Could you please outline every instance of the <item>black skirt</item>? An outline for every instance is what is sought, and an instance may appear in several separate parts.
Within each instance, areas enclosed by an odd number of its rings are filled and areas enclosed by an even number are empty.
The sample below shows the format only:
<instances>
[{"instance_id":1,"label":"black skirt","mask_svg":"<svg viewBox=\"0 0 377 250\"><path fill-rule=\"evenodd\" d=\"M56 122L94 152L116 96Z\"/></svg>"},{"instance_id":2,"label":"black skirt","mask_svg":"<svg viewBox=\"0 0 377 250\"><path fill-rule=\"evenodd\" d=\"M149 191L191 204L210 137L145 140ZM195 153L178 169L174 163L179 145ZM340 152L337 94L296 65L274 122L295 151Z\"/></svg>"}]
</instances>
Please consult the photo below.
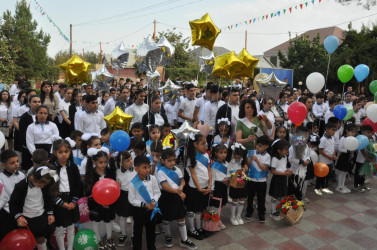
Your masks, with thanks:
<instances>
[{"instance_id":1,"label":"black skirt","mask_svg":"<svg viewBox=\"0 0 377 250\"><path fill-rule=\"evenodd\" d=\"M187 211L196 213L203 212L206 208L208 205L209 198L209 194L204 195L204 194L200 192L195 188L193 188L188 185L187 184L184 188L184 193L186 194L186 198L184 202L186 206L187 210Z\"/></svg>"},{"instance_id":2,"label":"black skirt","mask_svg":"<svg viewBox=\"0 0 377 250\"><path fill-rule=\"evenodd\" d=\"M314 178L314 166L312 162L310 162L308 166L307 164L307 170L305 178L305 180L310 180Z\"/></svg>"},{"instance_id":3,"label":"black skirt","mask_svg":"<svg viewBox=\"0 0 377 250\"><path fill-rule=\"evenodd\" d=\"M221 198L222 200L222 207L225 206L228 200L227 187L227 185L222 182L219 181L215 181L214 186L213 197ZM214 206L214 207L218 208L219 206L220 205L218 200L211 199L210 202L210 206Z\"/></svg>"},{"instance_id":4,"label":"black skirt","mask_svg":"<svg viewBox=\"0 0 377 250\"><path fill-rule=\"evenodd\" d=\"M48 218L46 213L41 214L43 215L37 217L31 218L24 216L28 223L28 226L30 230L33 234L35 238L45 237L47 236L48 228Z\"/></svg>"},{"instance_id":5,"label":"black skirt","mask_svg":"<svg viewBox=\"0 0 377 250\"><path fill-rule=\"evenodd\" d=\"M129 202L128 197L128 191L121 190L120 196L119 197L116 203L116 213L118 216L127 217L131 216L132 214L132 206Z\"/></svg>"},{"instance_id":6,"label":"black skirt","mask_svg":"<svg viewBox=\"0 0 377 250\"><path fill-rule=\"evenodd\" d=\"M341 171L343 171L348 172L350 168L351 162L350 164L351 153L347 152L348 153L341 153L339 157L336 165L335 168Z\"/></svg>"},{"instance_id":7,"label":"black skirt","mask_svg":"<svg viewBox=\"0 0 377 250\"><path fill-rule=\"evenodd\" d=\"M64 139L65 138L70 136L71 130L70 125L68 125L63 119L62 123L58 123L58 126L60 137Z\"/></svg>"},{"instance_id":8,"label":"black skirt","mask_svg":"<svg viewBox=\"0 0 377 250\"><path fill-rule=\"evenodd\" d=\"M272 179L271 180L269 191L269 195L272 197L283 197L287 195L288 185L288 180L287 176L279 175L273 175Z\"/></svg>"},{"instance_id":9,"label":"black skirt","mask_svg":"<svg viewBox=\"0 0 377 250\"><path fill-rule=\"evenodd\" d=\"M99 222L103 221L106 223L110 222L110 221L115 219L115 204L110 205L109 208L106 208L99 204L94 201L93 197L90 197L88 200L89 213L89 217L91 221Z\"/></svg>"},{"instance_id":10,"label":"black skirt","mask_svg":"<svg viewBox=\"0 0 377 250\"><path fill-rule=\"evenodd\" d=\"M17 151L22 152L22 146L20 142L19 144L20 138L20 134L18 130L16 129L14 129L14 149Z\"/></svg>"},{"instance_id":11,"label":"black skirt","mask_svg":"<svg viewBox=\"0 0 377 250\"><path fill-rule=\"evenodd\" d=\"M163 220L170 221L177 220L185 218L186 214L186 210L185 207L184 202L178 194L175 194L167 192L163 190L161 190L161 194L160 198L158 202L158 205L161 211Z\"/></svg>"},{"instance_id":12,"label":"black skirt","mask_svg":"<svg viewBox=\"0 0 377 250\"><path fill-rule=\"evenodd\" d=\"M45 150L48 154L49 158L52 156L51 152L52 144L35 144L35 148L37 149L41 149Z\"/></svg>"},{"instance_id":13,"label":"black skirt","mask_svg":"<svg viewBox=\"0 0 377 250\"><path fill-rule=\"evenodd\" d=\"M79 209L77 204L74 210L68 210L60 206L55 205L54 207L55 225L58 227L67 227L78 222L80 218ZM69 194L71 193L63 193L59 194L59 197L62 198L63 202L69 203L72 202L72 195Z\"/></svg>"},{"instance_id":14,"label":"black skirt","mask_svg":"<svg viewBox=\"0 0 377 250\"><path fill-rule=\"evenodd\" d=\"M229 187L229 196L233 199L239 199L246 198L247 196L247 189L246 187L242 188L237 188Z\"/></svg>"}]
</instances>

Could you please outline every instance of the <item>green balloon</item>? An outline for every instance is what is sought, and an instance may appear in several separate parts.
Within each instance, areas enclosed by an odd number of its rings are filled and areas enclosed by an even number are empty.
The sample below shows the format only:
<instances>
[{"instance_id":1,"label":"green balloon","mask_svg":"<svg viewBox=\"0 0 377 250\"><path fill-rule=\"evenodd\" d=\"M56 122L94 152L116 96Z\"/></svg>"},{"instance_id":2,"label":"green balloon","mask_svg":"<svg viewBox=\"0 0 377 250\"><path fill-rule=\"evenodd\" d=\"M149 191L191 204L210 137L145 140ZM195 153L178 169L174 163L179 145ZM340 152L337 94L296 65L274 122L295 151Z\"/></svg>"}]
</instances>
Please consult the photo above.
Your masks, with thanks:
<instances>
[{"instance_id":1,"label":"green balloon","mask_svg":"<svg viewBox=\"0 0 377 250\"><path fill-rule=\"evenodd\" d=\"M88 229L83 229L85 230L80 230L76 235L74 239L74 249L77 250L84 250L89 249L96 250L98 247L98 240L96 235L93 231Z\"/></svg>"},{"instance_id":2,"label":"green balloon","mask_svg":"<svg viewBox=\"0 0 377 250\"><path fill-rule=\"evenodd\" d=\"M347 113L344 119L342 120L348 120L352 118L354 113L353 107L347 106L346 105Z\"/></svg>"},{"instance_id":3,"label":"green balloon","mask_svg":"<svg viewBox=\"0 0 377 250\"><path fill-rule=\"evenodd\" d=\"M369 86L370 91L374 94L376 94L377 92L377 80L375 80L371 82Z\"/></svg>"},{"instance_id":4,"label":"green balloon","mask_svg":"<svg viewBox=\"0 0 377 250\"><path fill-rule=\"evenodd\" d=\"M337 74L339 79L342 83L346 83L351 80L354 74L354 70L352 66L348 65L342 65L338 70Z\"/></svg>"}]
</instances>

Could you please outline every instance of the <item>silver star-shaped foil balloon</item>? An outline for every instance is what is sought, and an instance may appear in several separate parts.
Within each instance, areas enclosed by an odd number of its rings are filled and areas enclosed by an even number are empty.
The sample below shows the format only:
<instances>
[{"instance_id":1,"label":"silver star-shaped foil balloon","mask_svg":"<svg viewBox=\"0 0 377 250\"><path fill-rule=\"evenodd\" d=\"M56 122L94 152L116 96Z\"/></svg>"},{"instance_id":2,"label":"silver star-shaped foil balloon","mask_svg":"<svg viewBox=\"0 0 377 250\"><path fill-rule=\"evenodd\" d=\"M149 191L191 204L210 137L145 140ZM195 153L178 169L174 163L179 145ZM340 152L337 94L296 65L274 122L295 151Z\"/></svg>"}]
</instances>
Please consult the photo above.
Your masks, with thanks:
<instances>
[{"instance_id":1,"label":"silver star-shaped foil balloon","mask_svg":"<svg viewBox=\"0 0 377 250\"><path fill-rule=\"evenodd\" d=\"M115 69L122 69L126 68L129 56L129 52L127 48L125 46L123 42L121 42L116 48L115 47L111 53L112 67Z\"/></svg>"},{"instance_id":2,"label":"silver star-shaped foil balloon","mask_svg":"<svg viewBox=\"0 0 377 250\"><path fill-rule=\"evenodd\" d=\"M278 79L274 73L273 71L272 73L265 78L260 79L256 81L260 89L260 93L265 97L269 97L277 99L280 92L287 84L287 83Z\"/></svg>"},{"instance_id":3,"label":"silver star-shaped foil balloon","mask_svg":"<svg viewBox=\"0 0 377 250\"><path fill-rule=\"evenodd\" d=\"M214 53L212 52L207 56L200 56L199 59L200 68L200 72L204 72L209 75L212 73L214 65L215 60Z\"/></svg>"},{"instance_id":4,"label":"silver star-shaped foil balloon","mask_svg":"<svg viewBox=\"0 0 377 250\"><path fill-rule=\"evenodd\" d=\"M103 66L98 70L94 72L90 73L92 74L92 81L97 81L97 82L101 81L105 81L108 78L114 78L114 74L113 76L106 68L105 65L101 65Z\"/></svg>"},{"instance_id":5,"label":"silver star-shaped foil balloon","mask_svg":"<svg viewBox=\"0 0 377 250\"><path fill-rule=\"evenodd\" d=\"M160 47L164 54L164 57L161 63L163 65L171 65L173 62L173 55L175 51L175 47L168 41L164 35L162 35L162 36L158 42L157 41L157 46Z\"/></svg>"},{"instance_id":6,"label":"silver star-shaped foil balloon","mask_svg":"<svg viewBox=\"0 0 377 250\"><path fill-rule=\"evenodd\" d=\"M182 87L175 84L169 79L168 79L163 87L160 87L159 89L163 97L164 102L166 102L170 100L177 99L179 95L180 91L181 88L182 90Z\"/></svg>"},{"instance_id":7,"label":"silver star-shaped foil balloon","mask_svg":"<svg viewBox=\"0 0 377 250\"><path fill-rule=\"evenodd\" d=\"M157 70L154 72L148 71L146 75L147 82L148 86L154 90L158 90L159 89L160 79L160 75L158 71Z\"/></svg>"},{"instance_id":8,"label":"silver star-shaped foil balloon","mask_svg":"<svg viewBox=\"0 0 377 250\"><path fill-rule=\"evenodd\" d=\"M181 126L177 129L170 130L173 135L178 141L178 147L181 147L186 146L188 141L189 135L191 133L197 134L201 132L199 131L201 130L195 129L191 126L187 120L185 120Z\"/></svg>"},{"instance_id":9,"label":"silver star-shaped foil balloon","mask_svg":"<svg viewBox=\"0 0 377 250\"><path fill-rule=\"evenodd\" d=\"M157 46L157 45L153 40L152 36L148 34L148 36L139 46L136 53L139 72L140 73L149 71L153 72L156 70L157 66L161 65L162 61L164 57L164 54L161 48Z\"/></svg>"}]
</instances>

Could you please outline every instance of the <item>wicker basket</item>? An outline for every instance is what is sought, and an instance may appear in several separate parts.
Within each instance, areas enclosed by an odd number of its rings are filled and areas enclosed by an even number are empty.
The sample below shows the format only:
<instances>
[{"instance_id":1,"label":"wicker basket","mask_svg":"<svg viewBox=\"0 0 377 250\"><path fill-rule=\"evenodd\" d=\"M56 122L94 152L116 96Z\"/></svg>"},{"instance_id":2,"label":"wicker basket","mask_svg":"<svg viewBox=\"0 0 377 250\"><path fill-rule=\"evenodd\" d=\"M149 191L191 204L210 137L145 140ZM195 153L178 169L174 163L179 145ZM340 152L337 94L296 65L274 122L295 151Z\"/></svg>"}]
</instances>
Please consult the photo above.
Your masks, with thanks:
<instances>
[{"instance_id":1,"label":"wicker basket","mask_svg":"<svg viewBox=\"0 0 377 250\"><path fill-rule=\"evenodd\" d=\"M219 231L219 227L220 219L219 222L209 221L205 221L203 218L202 223L202 228L207 231L211 232L215 232ZM220 202L219 207L219 214L218 212L219 219L221 214L222 198L212 197L212 199L217 200Z\"/></svg>"},{"instance_id":2,"label":"wicker basket","mask_svg":"<svg viewBox=\"0 0 377 250\"><path fill-rule=\"evenodd\" d=\"M229 185L234 188L245 188L245 183L247 182L241 183L240 182L239 184L238 179L237 177L240 172L242 175L242 170L237 170L233 176L232 177L230 181L230 184Z\"/></svg>"},{"instance_id":3,"label":"wicker basket","mask_svg":"<svg viewBox=\"0 0 377 250\"><path fill-rule=\"evenodd\" d=\"M298 209L289 209L287 213L286 214L280 213L280 215L283 219L287 221L292 225L293 225L299 222L302 217L302 216L304 212L304 208L302 207L298 207Z\"/></svg>"}]
</instances>

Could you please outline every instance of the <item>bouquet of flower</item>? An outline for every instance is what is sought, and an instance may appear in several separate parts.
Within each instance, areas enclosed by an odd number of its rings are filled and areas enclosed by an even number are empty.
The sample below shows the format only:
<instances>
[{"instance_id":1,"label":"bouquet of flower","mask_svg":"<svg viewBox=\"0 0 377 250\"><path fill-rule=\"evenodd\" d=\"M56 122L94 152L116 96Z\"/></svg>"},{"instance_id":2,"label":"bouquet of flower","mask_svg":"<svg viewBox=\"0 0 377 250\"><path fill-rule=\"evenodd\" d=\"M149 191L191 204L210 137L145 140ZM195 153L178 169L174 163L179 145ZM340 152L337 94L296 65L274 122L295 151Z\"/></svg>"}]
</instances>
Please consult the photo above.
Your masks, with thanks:
<instances>
[{"instance_id":1,"label":"bouquet of flower","mask_svg":"<svg viewBox=\"0 0 377 250\"><path fill-rule=\"evenodd\" d=\"M303 213L305 209L305 205L300 201L296 199L292 196L288 196L284 198L279 202L281 203L276 206L277 211L279 211L282 218L283 218L290 222L292 225L298 222L302 216Z\"/></svg>"},{"instance_id":2,"label":"bouquet of flower","mask_svg":"<svg viewBox=\"0 0 377 250\"><path fill-rule=\"evenodd\" d=\"M220 203L219 208L219 212L217 213L212 209L208 208L204 211L202 212L201 217L202 223L202 227L204 230L213 232L215 231L219 231L219 227L221 208L222 200L221 198L213 197L212 198L212 199L219 200Z\"/></svg>"},{"instance_id":3,"label":"bouquet of flower","mask_svg":"<svg viewBox=\"0 0 377 250\"><path fill-rule=\"evenodd\" d=\"M236 171L229 175L230 180L231 178L230 185L231 187L236 188L244 188L247 181L250 181L250 179L247 175L243 170L240 169Z\"/></svg>"}]
</instances>

